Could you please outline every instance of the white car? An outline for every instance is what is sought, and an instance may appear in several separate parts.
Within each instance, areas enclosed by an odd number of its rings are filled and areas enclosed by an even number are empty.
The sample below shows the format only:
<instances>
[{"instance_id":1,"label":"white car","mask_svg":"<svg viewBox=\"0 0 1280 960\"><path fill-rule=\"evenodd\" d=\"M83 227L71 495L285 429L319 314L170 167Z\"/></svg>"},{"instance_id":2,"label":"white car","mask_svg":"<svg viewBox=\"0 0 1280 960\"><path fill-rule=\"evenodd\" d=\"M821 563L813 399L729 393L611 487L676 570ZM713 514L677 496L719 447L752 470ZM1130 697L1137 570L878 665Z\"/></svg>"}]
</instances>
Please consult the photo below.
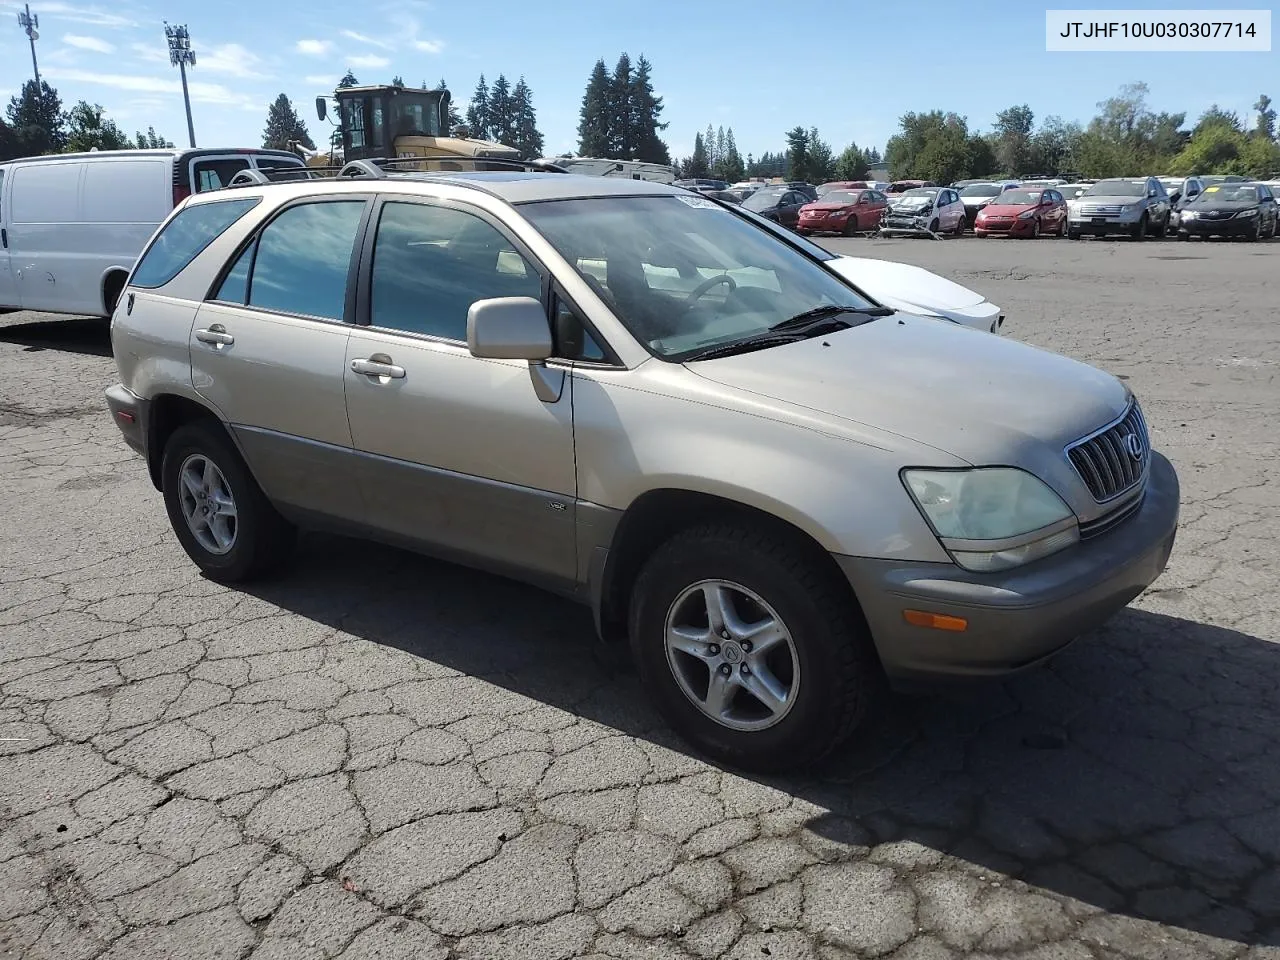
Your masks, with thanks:
<instances>
[{"instance_id":1,"label":"white car","mask_svg":"<svg viewBox=\"0 0 1280 960\"><path fill-rule=\"evenodd\" d=\"M992 333L1000 333L1004 320L1002 309L978 293L921 267L894 261L834 254L826 248L742 207L724 205L737 214L759 224L790 243L800 247L839 273L872 298L885 306L908 313L942 319L964 326Z\"/></svg>"},{"instance_id":2,"label":"white car","mask_svg":"<svg viewBox=\"0 0 1280 960\"><path fill-rule=\"evenodd\" d=\"M961 325L993 333L1000 332L1004 319L1001 308L976 292L919 266L872 258L840 256L828 261L828 265L853 283L873 299L888 307L918 315L938 317Z\"/></svg>"}]
</instances>

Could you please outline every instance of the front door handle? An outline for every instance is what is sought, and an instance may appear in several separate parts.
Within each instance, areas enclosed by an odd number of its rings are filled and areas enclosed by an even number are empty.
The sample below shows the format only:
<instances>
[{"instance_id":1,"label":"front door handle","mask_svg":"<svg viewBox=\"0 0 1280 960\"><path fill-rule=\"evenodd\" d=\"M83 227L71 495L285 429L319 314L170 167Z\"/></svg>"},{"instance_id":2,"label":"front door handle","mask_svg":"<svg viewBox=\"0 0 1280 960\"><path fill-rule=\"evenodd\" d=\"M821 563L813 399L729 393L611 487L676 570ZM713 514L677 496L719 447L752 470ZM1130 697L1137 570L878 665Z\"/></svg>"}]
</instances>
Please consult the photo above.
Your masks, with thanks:
<instances>
[{"instance_id":1,"label":"front door handle","mask_svg":"<svg viewBox=\"0 0 1280 960\"><path fill-rule=\"evenodd\" d=\"M399 379L404 378L406 374L404 368L391 363L389 358L384 358L384 355L376 355L372 358L359 358L351 360L351 368L353 372L372 377Z\"/></svg>"},{"instance_id":2,"label":"front door handle","mask_svg":"<svg viewBox=\"0 0 1280 960\"><path fill-rule=\"evenodd\" d=\"M216 346L227 346L234 343L234 337L226 332L224 327L220 324L214 324L206 329L199 329L195 331L195 337L200 342Z\"/></svg>"}]
</instances>

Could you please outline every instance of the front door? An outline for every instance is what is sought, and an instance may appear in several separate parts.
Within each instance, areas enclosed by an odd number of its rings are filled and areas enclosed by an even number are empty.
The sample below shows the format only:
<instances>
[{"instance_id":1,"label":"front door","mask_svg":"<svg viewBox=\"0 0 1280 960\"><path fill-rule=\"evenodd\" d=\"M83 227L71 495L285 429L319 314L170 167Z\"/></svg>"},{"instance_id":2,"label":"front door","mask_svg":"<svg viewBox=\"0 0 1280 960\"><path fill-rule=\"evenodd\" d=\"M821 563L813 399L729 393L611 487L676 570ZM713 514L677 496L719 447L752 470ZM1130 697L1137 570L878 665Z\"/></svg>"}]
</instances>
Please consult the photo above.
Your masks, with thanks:
<instances>
[{"instance_id":1,"label":"front door","mask_svg":"<svg viewBox=\"0 0 1280 960\"><path fill-rule=\"evenodd\" d=\"M10 265L8 207L4 193L6 169L0 167L0 308L16 308L21 306L15 280Z\"/></svg>"},{"instance_id":2,"label":"front door","mask_svg":"<svg viewBox=\"0 0 1280 960\"><path fill-rule=\"evenodd\" d=\"M551 580L572 581L576 575L575 512L576 481L569 377L558 377L559 393L541 400L533 382L539 372L523 361L477 359L467 349L467 313L475 300L514 296L543 297L543 276L498 223L475 210L460 206L395 200L384 202L376 218L376 232L366 240L361 300L368 303L348 341L345 367L347 410L371 524L448 553Z\"/></svg>"},{"instance_id":3,"label":"front door","mask_svg":"<svg viewBox=\"0 0 1280 960\"><path fill-rule=\"evenodd\" d=\"M190 341L193 382L198 392L220 411L233 431L259 484L274 502L329 518L361 522L364 516L352 465L353 456L345 406L343 373L355 297L348 295L356 242L369 201L364 198L313 198L287 206L263 227L231 268L213 298L199 307Z\"/></svg>"}]
</instances>

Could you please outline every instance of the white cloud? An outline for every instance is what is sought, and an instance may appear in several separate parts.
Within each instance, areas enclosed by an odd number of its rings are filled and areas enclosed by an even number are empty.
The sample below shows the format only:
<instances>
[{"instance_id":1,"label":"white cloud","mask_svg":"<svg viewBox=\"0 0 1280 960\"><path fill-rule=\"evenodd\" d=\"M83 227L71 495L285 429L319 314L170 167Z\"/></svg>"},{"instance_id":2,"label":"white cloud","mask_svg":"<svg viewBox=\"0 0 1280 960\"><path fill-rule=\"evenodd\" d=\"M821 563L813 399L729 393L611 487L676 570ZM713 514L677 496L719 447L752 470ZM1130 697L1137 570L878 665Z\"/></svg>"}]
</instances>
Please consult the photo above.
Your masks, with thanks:
<instances>
[{"instance_id":1,"label":"white cloud","mask_svg":"<svg viewBox=\"0 0 1280 960\"><path fill-rule=\"evenodd\" d=\"M219 73L242 78L265 79L269 76L262 67L260 58L239 44L232 43L214 47L207 53L197 51L197 69L214 73Z\"/></svg>"},{"instance_id":2,"label":"white cloud","mask_svg":"<svg viewBox=\"0 0 1280 960\"><path fill-rule=\"evenodd\" d=\"M35 13L47 17L51 15L56 19L89 25L114 28L138 26L136 22L120 15L106 11L96 6L82 6L60 2L42 2ZM24 9L24 4L15 0L0 0L0 9L18 11Z\"/></svg>"},{"instance_id":3,"label":"white cloud","mask_svg":"<svg viewBox=\"0 0 1280 960\"><path fill-rule=\"evenodd\" d=\"M388 58L378 55L363 55L354 57L347 60L351 67L365 69L380 69L389 66L390 62Z\"/></svg>"},{"instance_id":4,"label":"white cloud","mask_svg":"<svg viewBox=\"0 0 1280 960\"><path fill-rule=\"evenodd\" d=\"M431 54L439 54L444 48L444 42L439 40L413 40L413 46L419 51Z\"/></svg>"},{"instance_id":5,"label":"white cloud","mask_svg":"<svg viewBox=\"0 0 1280 960\"><path fill-rule=\"evenodd\" d=\"M384 41L362 34L352 30L347 29L342 31L342 36L357 42L377 47L385 50L389 50L393 49L393 45Z\"/></svg>"},{"instance_id":6,"label":"white cloud","mask_svg":"<svg viewBox=\"0 0 1280 960\"><path fill-rule=\"evenodd\" d=\"M76 69L53 68L43 71L44 75L52 80L103 86L138 93L181 95L181 83L176 75L171 79L153 76L99 73ZM193 102L241 108L248 110L262 110L264 106L257 98L233 91L223 85L197 81L189 81L189 92Z\"/></svg>"},{"instance_id":7,"label":"white cloud","mask_svg":"<svg viewBox=\"0 0 1280 960\"><path fill-rule=\"evenodd\" d=\"M296 42L296 50L300 53L307 55L320 56L327 54L331 50L333 45L330 41L309 39L303 39Z\"/></svg>"},{"instance_id":8,"label":"white cloud","mask_svg":"<svg viewBox=\"0 0 1280 960\"><path fill-rule=\"evenodd\" d=\"M131 48L136 55L138 60L146 63L165 64L170 63L166 45L162 42L149 44L136 42L131 45Z\"/></svg>"},{"instance_id":9,"label":"white cloud","mask_svg":"<svg viewBox=\"0 0 1280 960\"><path fill-rule=\"evenodd\" d=\"M68 34L63 36L63 42L68 45L79 49L106 54L114 52L115 47L111 44L96 37Z\"/></svg>"},{"instance_id":10,"label":"white cloud","mask_svg":"<svg viewBox=\"0 0 1280 960\"><path fill-rule=\"evenodd\" d=\"M340 77L339 75L309 75L304 77L304 80L307 84L321 86L328 88L335 88Z\"/></svg>"}]
</instances>

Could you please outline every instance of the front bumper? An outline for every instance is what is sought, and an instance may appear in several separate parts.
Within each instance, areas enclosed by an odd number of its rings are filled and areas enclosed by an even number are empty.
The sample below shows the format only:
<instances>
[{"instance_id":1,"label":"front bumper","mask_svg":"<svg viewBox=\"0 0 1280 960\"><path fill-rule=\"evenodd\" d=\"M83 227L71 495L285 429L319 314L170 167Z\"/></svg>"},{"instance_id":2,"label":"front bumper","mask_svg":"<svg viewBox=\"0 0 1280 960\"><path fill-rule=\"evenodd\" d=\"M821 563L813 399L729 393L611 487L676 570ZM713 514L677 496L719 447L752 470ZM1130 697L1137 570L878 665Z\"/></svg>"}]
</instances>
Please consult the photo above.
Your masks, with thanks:
<instances>
[{"instance_id":1,"label":"front bumper","mask_svg":"<svg viewBox=\"0 0 1280 960\"><path fill-rule=\"evenodd\" d=\"M1102 236L1108 234L1131 234L1138 228L1139 218L1124 220L1118 218L1092 217L1068 219L1068 229L1073 232Z\"/></svg>"},{"instance_id":2,"label":"front bumper","mask_svg":"<svg viewBox=\"0 0 1280 960\"><path fill-rule=\"evenodd\" d=\"M146 453L147 419L149 404L147 400L137 396L121 384L114 384L105 391L107 405L112 417L129 446L145 457Z\"/></svg>"},{"instance_id":3,"label":"front bumper","mask_svg":"<svg viewBox=\"0 0 1280 960\"><path fill-rule=\"evenodd\" d=\"M975 223L975 234L983 235L1032 236L1034 219L1022 220L1015 218L1005 220L985 220Z\"/></svg>"},{"instance_id":4,"label":"front bumper","mask_svg":"<svg viewBox=\"0 0 1280 960\"><path fill-rule=\"evenodd\" d=\"M1147 488L1140 511L1113 529L1025 567L999 574L974 574L950 564L900 562L841 556L835 557L856 592L886 673L894 681L991 676L1013 672L1034 664L1059 651L1078 636L1102 624L1150 585L1164 571L1176 537L1180 493L1177 475L1167 459L1153 451ZM906 623L904 610L918 610L967 620L967 628L959 633Z\"/></svg>"},{"instance_id":5,"label":"front bumper","mask_svg":"<svg viewBox=\"0 0 1280 960\"><path fill-rule=\"evenodd\" d=\"M851 217L846 215L839 217L816 217L812 218L802 217L798 220L797 228L799 232L805 233L810 232L843 232L847 227Z\"/></svg>"},{"instance_id":6,"label":"front bumper","mask_svg":"<svg viewBox=\"0 0 1280 960\"><path fill-rule=\"evenodd\" d=\"M1257 216L1250 218L1233 218L1218 220L1182 219L1178 225L1179 231L1192 236L1207 236L1211 235L1226 236L1242 236L1251 234L1253 230L1260 222Z\"/></svg>"}]
</instances>

